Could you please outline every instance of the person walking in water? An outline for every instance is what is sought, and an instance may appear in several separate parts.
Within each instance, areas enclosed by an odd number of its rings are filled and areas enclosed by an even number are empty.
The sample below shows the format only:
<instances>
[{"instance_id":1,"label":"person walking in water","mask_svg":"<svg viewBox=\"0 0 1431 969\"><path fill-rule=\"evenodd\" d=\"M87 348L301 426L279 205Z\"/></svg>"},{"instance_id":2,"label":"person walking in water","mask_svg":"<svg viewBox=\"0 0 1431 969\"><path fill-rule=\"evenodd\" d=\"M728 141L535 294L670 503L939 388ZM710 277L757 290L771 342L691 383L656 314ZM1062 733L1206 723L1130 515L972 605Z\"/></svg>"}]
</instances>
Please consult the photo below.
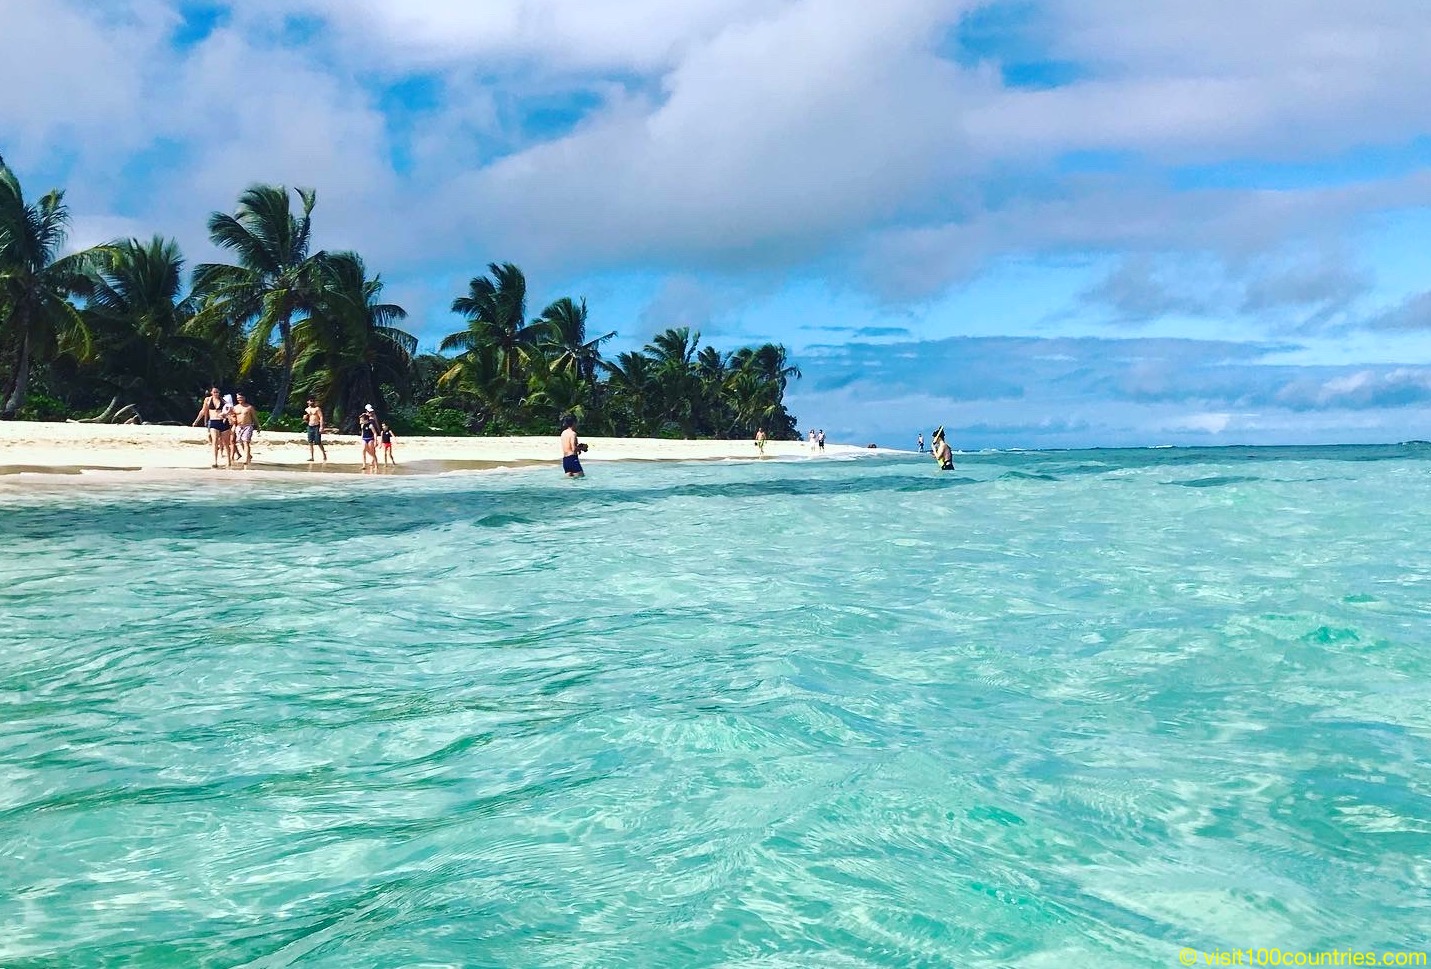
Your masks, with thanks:
<instances>
[{"instance_id":1,"label":"person walking in water","mask_svg":"<svg viewBox=\"0 0 1431 969\"><path fill-rule=\"evenodd\" d=\"M316 399L309 397L304 411L307 433L307 441L310 452L309 463L314 461L314 450L315 446L321 453L323 462L328 460L325 447L322 442L322 429L324 421L324 414Z\"/></svg>"},{"instance_id":2,"label":"person walking in water","mask_svg":"<svg viewBox=\"0 0 1431 969\"><path fill-rule=\"evenodd\" d=\"M954 471L954 463L950 446L945 438L942 424L934 433L931 440L931 452L941 471Z\"/></svg>"},{"instance_id":3,"label":"person walking in water","mask_svg":"<svg viewBox=\"0 0 1431 969\"><path fill-rule=\"evenodd\" d=\"M236 393L236 402L231 414L234 427L235 448L242 456L244 469L248 470L252 461L252 443L254 434L258 432L257 421L257 410L253 405L247 402L246 395Z\"/></svg>"},{"instance_id":4,"label":"person walking in water","mask_svg":"<svg viewBox=\"0 0 1431 969\"><path fill-rule=\"evenodd\" d=\"M560 424L562 429L560 435L563 471L568 478L584 478L584 471L579 459L580 455L588 450L588 446L579 442L577 434L577 421L574 415L563 415Z\"/></svg>"},{"instance_id":5,"label":"person walking in water","mask_svg":"<svg viewBox=\"0 0 1431 969\"><path fill-rule=\"evenodd\" d=\"M218 468L219 454L223 453L228 467L232 467L232 455L229 449L229 434L231 425L228 419L229 415L218 387L212 387L209 394L201 402L201 407L193 426L206 426L213 452L212 468Z\"/></svg>"},{"instance_id":6,"label":"person walking in water","mask_svg":"<svg viewBox=\"0 0 1431 969\"><path fill-rule=\"evenodd\" d=\"M763 429L758 427L755 438L755 445L759 453L760 457L764 458L766 439L766 435Z\"/></svg>"}]
</instances>

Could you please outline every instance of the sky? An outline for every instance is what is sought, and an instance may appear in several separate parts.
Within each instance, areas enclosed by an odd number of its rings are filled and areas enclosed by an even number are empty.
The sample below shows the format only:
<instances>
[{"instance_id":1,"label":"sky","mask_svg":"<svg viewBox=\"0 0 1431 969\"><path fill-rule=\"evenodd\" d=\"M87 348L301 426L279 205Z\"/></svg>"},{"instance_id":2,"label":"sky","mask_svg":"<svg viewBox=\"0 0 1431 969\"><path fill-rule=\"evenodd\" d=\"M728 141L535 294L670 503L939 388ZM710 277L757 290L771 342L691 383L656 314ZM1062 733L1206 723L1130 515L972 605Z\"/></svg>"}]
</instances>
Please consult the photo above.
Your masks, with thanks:
<instances>
[{"instance_id":1,"label":"sky","mask_svg":"<svg viewBox=\"0 0 1431 969\"><path fill-rule=\"evenodd\" d=\"M667 326L690 326L719 348L781 341L803 373L786 397L802 428L823 427L831 440L901 446L942 423L958 448L1384 442L1431 438L1431 58L1431 9L1421 0L994 0L88 0L0 0L0 150L31 196L64 187L74 217L73 246L158 233L178 239L191 263L215 260L203 223L256 181L317 188L316 244L360 250L427 349L461 325L447 307L490 262L514 261L527 273L534 311L561 295L587 298L593 330L618 332L608 351L636 348Z\"/></svg>"}]
</instances>

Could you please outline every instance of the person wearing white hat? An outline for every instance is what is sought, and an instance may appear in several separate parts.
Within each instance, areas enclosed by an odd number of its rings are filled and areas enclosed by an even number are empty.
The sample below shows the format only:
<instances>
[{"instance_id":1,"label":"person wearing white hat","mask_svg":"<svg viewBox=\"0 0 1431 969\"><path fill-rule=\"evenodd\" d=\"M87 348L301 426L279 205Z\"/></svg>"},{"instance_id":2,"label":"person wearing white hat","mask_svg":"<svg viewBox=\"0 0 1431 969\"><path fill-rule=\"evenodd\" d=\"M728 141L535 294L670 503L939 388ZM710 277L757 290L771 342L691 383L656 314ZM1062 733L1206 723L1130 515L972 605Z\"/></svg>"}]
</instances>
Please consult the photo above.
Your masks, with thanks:
<instances>
[{"instance_id":1,"label":"person wearing white hat","mask_svg":"<svg viewBox=\"0 0 1431 969\"><path fill-rule=\"evenodd\" d=\"M364 470L368 470L371 458L371 466L374 471L378 470L379 462L376 450L377 436L377 427L375 410L372 404L367 404L363 412L359 417L359 428L362 444L362 461Z\"/></svg>"}]
</instances>

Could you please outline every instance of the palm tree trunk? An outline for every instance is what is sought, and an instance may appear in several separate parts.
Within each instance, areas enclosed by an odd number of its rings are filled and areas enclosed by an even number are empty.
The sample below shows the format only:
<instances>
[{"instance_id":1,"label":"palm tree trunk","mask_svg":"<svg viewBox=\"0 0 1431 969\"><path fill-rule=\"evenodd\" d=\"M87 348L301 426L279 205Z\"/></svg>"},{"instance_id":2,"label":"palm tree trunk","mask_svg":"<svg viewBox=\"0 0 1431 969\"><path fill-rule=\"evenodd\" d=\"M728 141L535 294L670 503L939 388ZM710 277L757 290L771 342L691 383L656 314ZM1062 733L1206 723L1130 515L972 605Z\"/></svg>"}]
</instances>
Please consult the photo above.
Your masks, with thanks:
<instances>
[{"instance_id":1,"label":"palm tree trunk","mask_svg":"<svg viewBox=\"0 0 1431 969\"><path fill-rule=\"evenodd\" d=\"M285 319L280 322L280 330L283 347L283 366L280 376L275 405L265 425L271 427L283 418L291 388L294 356L291 325L289 320Z\"/></svg>"},{"instance_id":2,"label":"palm tree trunk","mask_svg":"<svg viewBox=\"0 0 1431 969\"><path fill-rule=\"evenodd\" d=\"M20 408L24 405L27 395L27 389L30 365L30 337L27 331L22 339L17 363L15 381L13 391L4 408L4 415L9 418L13 418Z\"/></svg>"}]
</instances>

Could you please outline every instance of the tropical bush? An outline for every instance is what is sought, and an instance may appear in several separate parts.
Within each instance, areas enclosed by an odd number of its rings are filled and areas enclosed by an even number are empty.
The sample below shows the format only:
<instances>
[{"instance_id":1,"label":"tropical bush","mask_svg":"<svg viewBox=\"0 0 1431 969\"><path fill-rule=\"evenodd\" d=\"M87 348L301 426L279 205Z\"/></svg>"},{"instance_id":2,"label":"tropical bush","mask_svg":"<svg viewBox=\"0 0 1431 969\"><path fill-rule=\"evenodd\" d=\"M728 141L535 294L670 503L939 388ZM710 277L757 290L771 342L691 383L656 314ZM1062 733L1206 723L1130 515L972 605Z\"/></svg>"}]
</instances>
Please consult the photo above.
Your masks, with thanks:
<instances>
[{"instance_id":1,"label":"tropical bush","mask_svg":"<svg viewBox=\"0 0 1431 969\"><path fill-rule=\"evenodd\" d=\"M422 435L453 436L464 436L469 434L470 416L462 410L441 406L430 401L422 404L416 410L410 433Z\"/></svg>"},{"instance_id":2,"label":"tropical bush","mask_svg":"<svg viewBox=\"0 0 1431 969\"><path fill-rule=\"evenodd\" d=\"M24 405L17 412L17 419L33 421L62 421L72 416L69 407L62 401L41 392L35 392L28 395Z\"/></svg>"}]
</instances>

